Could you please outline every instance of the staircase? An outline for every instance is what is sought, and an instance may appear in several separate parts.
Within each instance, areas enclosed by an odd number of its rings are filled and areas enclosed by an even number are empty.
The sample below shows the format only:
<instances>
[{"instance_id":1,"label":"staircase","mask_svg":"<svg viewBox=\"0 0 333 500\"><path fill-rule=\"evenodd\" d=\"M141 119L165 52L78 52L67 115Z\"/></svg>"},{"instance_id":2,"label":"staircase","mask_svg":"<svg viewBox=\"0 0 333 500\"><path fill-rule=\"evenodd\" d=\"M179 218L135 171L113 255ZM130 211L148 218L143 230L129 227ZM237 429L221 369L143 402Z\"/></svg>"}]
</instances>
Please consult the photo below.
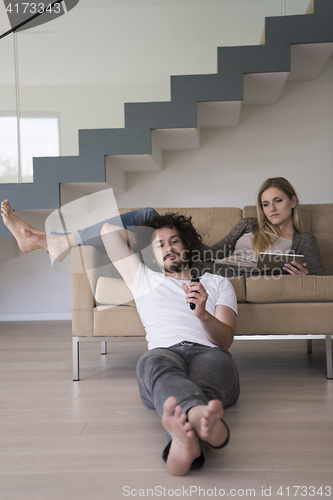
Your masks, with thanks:
<instances>
[{"instance_id":1,"label":"staircase","mask_svg":"<svg viewBox=\"0 0 333 500\"><path fill-rule=\"evenodd\" d=\"M126 190L125 179L126 172L143 171L158 171L163 169L162 150L200 149L200 128L223 127L237 127L241 109L245 105L272 104L277 102L286 81L315 79L333 52L333 0L313 0L310 5L306 15L267 18L261 44L256 46L218 47L218 69L216 74L179 76L171 76L171 102L125 103L125 127L120 129L79 130L79 156L33 158L33 183L15 184L0 184L0 200L7 198L16 210L55 209L61 207L61 186L66 185L72 192L72 199L80 197L80 187L85 186L84 194L111 187L117 192ZM0 223L0 236L11 236L6 227Z\"/></svg>"}]
</instances>

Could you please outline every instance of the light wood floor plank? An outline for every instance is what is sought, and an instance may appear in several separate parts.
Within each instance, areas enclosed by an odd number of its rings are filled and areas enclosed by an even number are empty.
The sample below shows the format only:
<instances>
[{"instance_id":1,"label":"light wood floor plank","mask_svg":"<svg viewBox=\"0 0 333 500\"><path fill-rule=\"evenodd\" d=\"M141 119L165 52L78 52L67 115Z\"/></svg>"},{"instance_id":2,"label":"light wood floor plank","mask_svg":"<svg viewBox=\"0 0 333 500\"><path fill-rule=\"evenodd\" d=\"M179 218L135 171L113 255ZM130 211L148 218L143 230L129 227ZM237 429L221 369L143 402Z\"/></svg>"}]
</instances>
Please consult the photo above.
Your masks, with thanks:
<instances>
[{"instance_id":1,"label":"light wood floor plank","mask_svg":"<svg viewBox=\"0 0 333 500\"><path fill-rule=\"evenodd\" d=\"M333 382L325 378L325 341L313 340L313 354L306 353L306 341L235 341L231 350L239 368L241 381L241 396L236 406L226 410L225 418L231 428L231 442L224 450L211 452L205 469L181 478L169 476L160 455L164 445L164 431L156 412L145 407L139 397L135 373L136 362L146 349L145 339L112 339L108 344L109 355L101 356L99 342L82 344L80 348L81 382L72 382L71 324L66 322L0 323L0 500L108 500L139 497L148 498L170 498L176 490L184 495L179 498L199 498L208 497L219 498L214 493L225 491L225 497L237 491L235 498L257 498L284 499L289 486L289 498L329 498L326 490L320 495L320 486L333 488ZM314 494L294 496L293 485L318 488ZM277 494L281 486L285 496Z\"/></svg>"}]
</instances>

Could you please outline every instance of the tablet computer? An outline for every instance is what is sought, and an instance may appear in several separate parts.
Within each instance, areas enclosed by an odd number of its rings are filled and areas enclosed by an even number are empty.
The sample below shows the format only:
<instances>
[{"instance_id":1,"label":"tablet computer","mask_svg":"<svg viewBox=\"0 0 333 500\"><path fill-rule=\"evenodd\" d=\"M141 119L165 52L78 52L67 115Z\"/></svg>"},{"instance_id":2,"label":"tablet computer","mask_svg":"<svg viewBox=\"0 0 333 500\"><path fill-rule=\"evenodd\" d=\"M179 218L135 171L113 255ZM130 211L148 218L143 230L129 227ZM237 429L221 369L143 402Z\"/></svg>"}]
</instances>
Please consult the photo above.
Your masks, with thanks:
<instances>
[{"instance_id":1,"label":"tablet computer","mask_svg":"<svg viewBox=\"0 0 333 500\"><path fill-rule=\"evenodd\" d=\"M284 264L286 263L297 262L303 265L304 259L304 255L287 254L269 253L259 253L257 268L261 270L269 271L273 271L279 273L284 273L289 274L288 272L283 270Z\"/></svg>"}]
</instances>

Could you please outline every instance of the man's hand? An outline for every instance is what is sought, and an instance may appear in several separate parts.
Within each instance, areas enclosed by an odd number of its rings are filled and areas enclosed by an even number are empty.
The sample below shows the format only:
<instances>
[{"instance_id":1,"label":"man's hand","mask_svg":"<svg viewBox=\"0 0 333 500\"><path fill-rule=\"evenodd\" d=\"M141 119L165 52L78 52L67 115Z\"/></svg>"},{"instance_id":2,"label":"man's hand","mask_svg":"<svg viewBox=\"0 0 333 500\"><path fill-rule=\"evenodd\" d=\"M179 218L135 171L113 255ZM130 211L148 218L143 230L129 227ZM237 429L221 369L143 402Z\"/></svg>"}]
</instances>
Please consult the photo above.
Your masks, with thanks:
<instances>
[{"instance_id":1,"label":"man's hand","mask_svg":"<svg viewBox=\"0 0 333 500\"><path fill-rule=\"evenodd\" d=\"M206 303L208 298L208 294L206 290L200 282L190 282L188 286L186 284L182 284L182 288L186 294L186 303L194 303L196 307L192 312L199 320L203 328L207 335L208 340L217 345L226 349L228 349L232 343L236 324L236 313L228 307L223 305L217 305L215 308L215 317L206 310Z\"/></svg>"},{"instance_id":2,"label":"man's hand","mask_svg":"<svg viewBox=\"0 0 333 500\"><path fill-rule=\"evenodd\" d=\"M188 286L183 283L182 286L183 289L186 294L186 301L189 305L191 303L195 304L195 308L193 310L193 314L201 320L207 313L205 306L208 298L208 294L203 286L200 282L190 282Z\"/></svg>"}]
</instances>

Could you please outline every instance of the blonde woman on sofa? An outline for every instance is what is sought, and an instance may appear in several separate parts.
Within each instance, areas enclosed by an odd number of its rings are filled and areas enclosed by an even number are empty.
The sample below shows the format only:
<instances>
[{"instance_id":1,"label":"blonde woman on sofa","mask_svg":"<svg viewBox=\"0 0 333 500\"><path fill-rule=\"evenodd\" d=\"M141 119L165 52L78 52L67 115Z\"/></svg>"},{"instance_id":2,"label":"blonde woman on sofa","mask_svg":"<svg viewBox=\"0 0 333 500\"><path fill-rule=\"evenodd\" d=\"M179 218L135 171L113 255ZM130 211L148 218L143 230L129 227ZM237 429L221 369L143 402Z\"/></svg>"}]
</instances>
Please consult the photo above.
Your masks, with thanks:
<instances>
[{"instance_id":1,"label":"blonde woman on sofa","mask_svg":"<svg viewBox=\"0 0 333 500\"><path fill-rule=\"evenodd\" d=\"M251 276L260 274L257 265L259 252L291 253L300 255L304 255L304 264L287 264L285 270L288 274L297 275L323 275L319 249L314 235L302 231L298 198L294 189L290 183L282 177L274 177L266 180L259 189L257 200L257 218L246 218L237 224L227 236L211 247L201 244L201 250L197 256L193 273L201 274L208 272L229 277L237 275ZM140 225L157 214L156 210L149 208L138 210L109 219L88 228L67 235L61 234L46 235L44 231L32 227L15 214L7 199L1 205L3 221L16 239L20 249L24 253L43 248L48 250L54 259L62 261L70 251L71 247L79 245L91 245L97 248L102 253L106 253L100 233L105 222L125 227Z\"/></svg>"},{"instance_id":2,"label":"blonde woman on sofa","mask_svg":"<svg viewBox=\"0 0 333 500\"><path fill-rule=\"evenodd\" d=\"M200 273L211 272L229 277L237 275L251 276L261 274L257 268L258 256L260 252L289 253L296 255L304 255L304 265L295 262L285 265L285 271L292 275L323 275L319 250L315 236L310 233L302 232L302 228L298 198L294 189L288 180L282 177L267 178L259 189L257 200L257 218L246 218L237 224L228 235L217 243L210 247L203 245L200 260L196 265Z\"/></svg>"}]
</instances>

